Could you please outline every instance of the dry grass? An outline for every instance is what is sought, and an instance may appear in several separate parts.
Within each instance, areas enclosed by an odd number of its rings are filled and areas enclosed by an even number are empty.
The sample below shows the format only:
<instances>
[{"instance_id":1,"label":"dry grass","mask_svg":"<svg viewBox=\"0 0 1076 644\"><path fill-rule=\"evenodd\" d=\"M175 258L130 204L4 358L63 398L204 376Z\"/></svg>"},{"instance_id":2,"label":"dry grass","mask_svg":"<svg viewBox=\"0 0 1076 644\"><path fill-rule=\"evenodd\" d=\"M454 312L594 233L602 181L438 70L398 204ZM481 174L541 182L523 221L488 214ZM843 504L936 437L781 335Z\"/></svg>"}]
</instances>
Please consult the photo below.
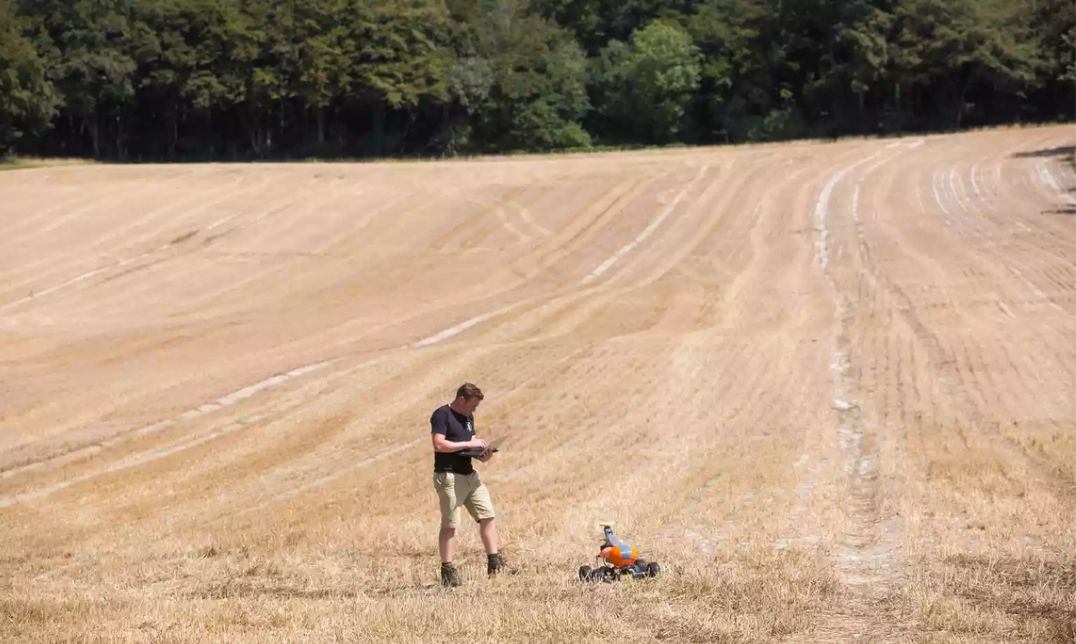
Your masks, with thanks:
<instances>
[{"instance_id":1,"label":"dry grass","mask_svg":"<svg viewBox=\"0 0 1076 644\"><path fill-rule=\"evenodd\" d=\"M449 592L436 586L428 563L410 563L391 558L370 571L371 564L344 551L313 553L300 550L266 559L249 552L217 552L210 549L165 560L141 563L133 575L130 566L101 562L97 578L46 592L5 594L0 615L15 640L33 642L76 641L86 634L103 641L134 641L153 636L169 641L192 641L206 636L237 641L352 640L431 641L446 635L482 641L587 641L610 637L632 640L762 642L810 629L814 616L838 590L836 582L817 553L794 551L729 552L696 567L669 566L666 577L649 582L583 585L574 580L571 567L537 562L517 576L488 581L477 576L478 562L466 566L468 585ZM446 620L448 614L467 618Z\"/></svg>"},{"instance_id":2,"label":"dry grass","mask_svg":"<svg viewBox=\"0 0 1076 644\"><path fill-rule=\"evenodd\" d=\"M1076 558L1039 557L1021 560L997 557L992 555L974 556L959 554L937 561L919 563L920 576L915 579L915 591L910 594L911 606L927 630L935 632L937 641L962 641L968 639L1000 641L1035 641L1069 644L1076 636Z\"/></svg>"}]
</instances>

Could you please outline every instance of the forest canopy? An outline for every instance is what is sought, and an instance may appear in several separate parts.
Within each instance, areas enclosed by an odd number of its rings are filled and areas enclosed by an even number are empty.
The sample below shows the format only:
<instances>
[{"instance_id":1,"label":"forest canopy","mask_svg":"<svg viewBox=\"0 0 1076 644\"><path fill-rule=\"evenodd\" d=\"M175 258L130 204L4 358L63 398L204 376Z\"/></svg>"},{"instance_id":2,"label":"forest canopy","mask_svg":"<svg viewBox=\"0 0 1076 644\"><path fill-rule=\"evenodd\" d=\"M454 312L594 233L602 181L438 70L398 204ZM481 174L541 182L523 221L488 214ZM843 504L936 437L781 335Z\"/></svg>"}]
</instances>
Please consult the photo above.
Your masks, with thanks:
<instances>
[{"instance_id":1,"label":"forest canopy","mask_svg":"<svg viewBox=\"0 0 1076 644\"><path fill-rule=\"evenodd\" d=\"M191 0L0 0L0 154L27 153L127 160L436 155L617 146L720 143L954 129L1008 123L1073 119L1076 108L1076 10L1071 0Z\"/></svg>"}]
</instances>

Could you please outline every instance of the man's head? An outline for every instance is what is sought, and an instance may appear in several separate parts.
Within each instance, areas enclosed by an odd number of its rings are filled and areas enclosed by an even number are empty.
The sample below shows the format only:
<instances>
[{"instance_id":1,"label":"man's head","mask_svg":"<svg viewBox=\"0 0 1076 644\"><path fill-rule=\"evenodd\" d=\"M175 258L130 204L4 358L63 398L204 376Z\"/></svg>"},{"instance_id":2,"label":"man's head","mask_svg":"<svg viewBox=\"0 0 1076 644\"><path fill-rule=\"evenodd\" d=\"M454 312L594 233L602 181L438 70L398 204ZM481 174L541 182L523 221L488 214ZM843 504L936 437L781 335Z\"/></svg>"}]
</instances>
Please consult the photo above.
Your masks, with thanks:
<instances>
[{"instance_id":1,"label":"man's head","mask_svg":"<svg viewBox=\"0 0 1076 644\"><path fill-rule=\"evenodd\" d=\"M470 383L465 383L458 388L455 399L452 406L457 412L464 414L471 414L476 410L484 395L478 387Z\"/></svg>"}]
</instances>

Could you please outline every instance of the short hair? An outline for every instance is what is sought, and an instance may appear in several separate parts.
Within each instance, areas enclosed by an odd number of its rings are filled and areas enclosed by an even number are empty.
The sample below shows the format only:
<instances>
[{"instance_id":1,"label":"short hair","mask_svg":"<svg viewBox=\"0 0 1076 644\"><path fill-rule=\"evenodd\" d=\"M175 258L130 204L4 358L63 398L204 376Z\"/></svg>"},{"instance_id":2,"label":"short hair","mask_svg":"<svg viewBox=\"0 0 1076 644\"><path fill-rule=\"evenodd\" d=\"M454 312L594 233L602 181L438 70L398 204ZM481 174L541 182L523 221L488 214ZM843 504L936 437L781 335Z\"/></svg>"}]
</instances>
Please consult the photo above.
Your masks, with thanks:
<instances>
[{"instance_id":1,"label":"short hair","mask_svg":"<svg viewBox=\"0 0 1076 644\"><path fill-rule=\"evenodd\" d=\"M475 385L471 383L465 383L459 387L456 393L457 398L462 397L469 400L477 397L480 401L485 398L481 390Z\"/></svg>"}]
</instances>

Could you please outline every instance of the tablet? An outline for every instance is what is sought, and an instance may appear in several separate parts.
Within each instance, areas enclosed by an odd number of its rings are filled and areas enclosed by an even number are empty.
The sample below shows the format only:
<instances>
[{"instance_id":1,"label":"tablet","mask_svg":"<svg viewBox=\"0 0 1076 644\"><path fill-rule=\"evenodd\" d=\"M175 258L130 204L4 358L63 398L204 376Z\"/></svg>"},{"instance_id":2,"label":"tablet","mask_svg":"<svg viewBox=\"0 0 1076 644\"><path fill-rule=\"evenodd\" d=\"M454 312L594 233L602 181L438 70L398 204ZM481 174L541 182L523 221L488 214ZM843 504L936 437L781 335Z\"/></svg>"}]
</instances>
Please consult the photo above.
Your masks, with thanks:
<instances>
[{"instance_id":1,"label":"tablet","mask_svg":"<svg viewBox=\"0 0 1076 644\"><path fill-rule=\"evenodd\" d=\"M501 437L487 442L487 448L484 449L480 448L468 448L457 452L462 455L474 457L480 457L487 450L495 453L499 451L499 445L503 442L503 437Z\"/></svg>"}]
</instances>

